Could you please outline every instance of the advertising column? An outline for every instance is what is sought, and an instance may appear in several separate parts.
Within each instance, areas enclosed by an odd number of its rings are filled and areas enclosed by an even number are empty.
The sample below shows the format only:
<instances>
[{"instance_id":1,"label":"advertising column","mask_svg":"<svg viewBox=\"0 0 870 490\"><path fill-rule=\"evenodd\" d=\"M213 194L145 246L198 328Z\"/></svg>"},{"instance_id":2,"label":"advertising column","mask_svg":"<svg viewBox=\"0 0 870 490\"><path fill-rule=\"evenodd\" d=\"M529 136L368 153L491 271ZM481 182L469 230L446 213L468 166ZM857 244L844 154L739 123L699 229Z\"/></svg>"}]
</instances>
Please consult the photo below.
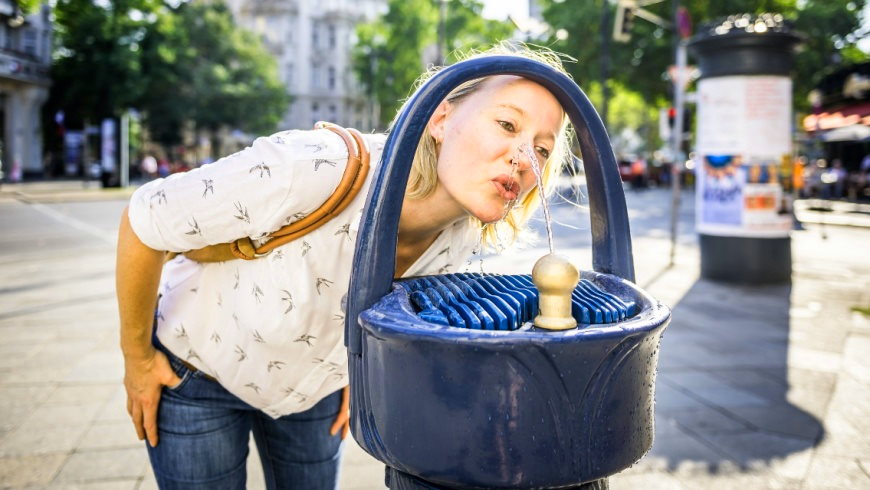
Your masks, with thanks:
<instances>
[{"instance_id":1,"label":"advertising column","mask_svg":"<svg viewBox=\"0 0 870 490\"><path fill-rule=\"evenodd\" d=\"M690 43L690 49L697 59L701 70L701 77L698 83L696 158L697 185L696 192L696 220L701 252L701 276L708 279L744 283L776 283L789 281L791 274L790 231L792 227L791 200L783 192L781 168L789 168L792 150L792 83L789 74L793 64L793 50L799 40L779 14L747 15L734 16L706 26Z\"/></svg>"}]
</instances>

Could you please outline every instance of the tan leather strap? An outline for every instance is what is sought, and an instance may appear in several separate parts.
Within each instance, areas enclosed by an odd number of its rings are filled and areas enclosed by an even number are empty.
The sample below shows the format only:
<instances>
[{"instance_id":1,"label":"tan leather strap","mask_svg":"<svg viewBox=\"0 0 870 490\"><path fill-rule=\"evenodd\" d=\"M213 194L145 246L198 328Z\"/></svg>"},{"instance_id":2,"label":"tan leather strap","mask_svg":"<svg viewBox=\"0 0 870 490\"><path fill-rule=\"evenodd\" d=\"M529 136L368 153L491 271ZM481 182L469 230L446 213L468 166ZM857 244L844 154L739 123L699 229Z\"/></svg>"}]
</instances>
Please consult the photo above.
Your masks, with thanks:
<instances>
[{"instance_id":1,"label":"tan leather strap","mask_svg":"<svg viewBox=\"0 0 870 490\"><path fill-rule=\"evenodd\" d=\"M290 225L286 226L270 235L271 239L254 250L259 255L267 253L277 247L290 242L315 230L342 212L356 196L366 179L370 166L370 152L361 133L351 128L346 129L336 126L328 128L335 131L335 127L343 133L336 132L344 138L349 150L354 146L345 133L349 133L360 152L354 154L353 158L349 158L348 166L337 189L323 205L311 214ZM352 164L354 168L353 174L349 171Z\"/></svg>"},{"instance_id":2,"label":"tan leather strap","mask_svg":"<svg viewBox=\"0 0 870 490\"><path fill-rule=\"evenodd\" d=\"M341 137L348 148L348 162L342 177L335 191L320 207L310 214L295 222L285 226L269 235L270 240L256 248L249 237L244 237L229 243L217 244L183 253L187 258L200 262L217 262L237 259L252 260L268 254L273 249L296 239L315 230L343 211L356 196L364 183L370 168L370 152L365 140L360 132L351 128L346 129L340 126L326 122L317 122L315 129L328 129ZM167 262L177 254L167 255Z\"/></svg>"}]
</instances>

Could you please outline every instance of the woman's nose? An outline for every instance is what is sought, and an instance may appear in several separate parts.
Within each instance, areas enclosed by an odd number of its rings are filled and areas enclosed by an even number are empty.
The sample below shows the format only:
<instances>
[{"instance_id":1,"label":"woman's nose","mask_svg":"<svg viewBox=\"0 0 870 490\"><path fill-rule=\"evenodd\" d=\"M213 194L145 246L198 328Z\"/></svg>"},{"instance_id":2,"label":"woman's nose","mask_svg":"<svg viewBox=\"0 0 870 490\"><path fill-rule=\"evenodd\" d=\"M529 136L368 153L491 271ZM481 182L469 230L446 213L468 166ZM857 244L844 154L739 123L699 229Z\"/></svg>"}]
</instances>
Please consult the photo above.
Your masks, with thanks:
<instances>
[{"instance_id":1,"label":"woman's nose","mask_svg":"<svg viewBox=\"0 0 870 490\"><path fill-rule=\"evenodd\" d=\"M525 171L531 169L532 165L532 158L534 158L534 154L531 150L532 146L527 143L523 143L517 147L511 163L516 165L519 171Z\"/></svg>"}]
</instances>

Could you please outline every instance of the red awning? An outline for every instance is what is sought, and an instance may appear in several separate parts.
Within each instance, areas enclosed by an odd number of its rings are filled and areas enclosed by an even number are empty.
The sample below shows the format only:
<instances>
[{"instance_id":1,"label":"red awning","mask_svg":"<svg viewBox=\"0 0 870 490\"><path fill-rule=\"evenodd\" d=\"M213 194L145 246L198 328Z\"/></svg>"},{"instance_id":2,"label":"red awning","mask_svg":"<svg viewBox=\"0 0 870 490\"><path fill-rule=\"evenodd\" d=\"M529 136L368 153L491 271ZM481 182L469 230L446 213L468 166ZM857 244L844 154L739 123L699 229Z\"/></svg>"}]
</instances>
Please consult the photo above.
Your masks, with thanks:
<instances>
[{"instance_id":1,"label":"red awning","mask_svg":"<svg viewBox=\"0 0 870 490\"><path fill-rule=\"evenodd\" d=\"M842 108L835 112L823 112L817 115L813 114L806 116L803 120L803 127L805 131L812 132L818 130L826 130L838 128L855 124L861 124L870 126L870 102L868 102L848 107Z\"/></svg>"}]
</instances>

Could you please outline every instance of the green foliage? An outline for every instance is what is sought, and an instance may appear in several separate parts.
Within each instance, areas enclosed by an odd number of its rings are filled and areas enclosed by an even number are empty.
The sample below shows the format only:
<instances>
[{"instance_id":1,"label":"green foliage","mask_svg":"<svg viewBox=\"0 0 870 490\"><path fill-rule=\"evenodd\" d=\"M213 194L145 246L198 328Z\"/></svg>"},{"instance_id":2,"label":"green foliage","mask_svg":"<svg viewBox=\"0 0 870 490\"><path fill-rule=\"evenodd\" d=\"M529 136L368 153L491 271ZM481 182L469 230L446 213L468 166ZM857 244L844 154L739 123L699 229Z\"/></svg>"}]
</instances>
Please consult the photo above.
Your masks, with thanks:
<instances>
[{"instance_id":1,"label":"green foliage","mask_svg":"<svg viewBox=\"0 0 870 490\"><path fill-rule=\"evenodd\" d=\"M372 22L359 25L357 29L357 42L353 55L354 71L369 94L377 100L381 109L381 124L385 126L391 121L403 101L410 95L415 81L424 70L423 61L424 51L435 46L437 39L439 8L439 0L389 0L387 14ZM445 28L447 43L448 62L455 61L457 52L486 47L510 35L512 28L504 22L488 20L481 17L482 3L478 0L451 0L448 4Z\"/></svg>"},{"instance_id":2,"label":"green foliage","mask_svg":"<svg viewBox=\"0 0 870 490\"><path fill-rule=\"evenodd\" d=\"M859 27L859 13L867 0L695 0L681 3L688 8L695 25L732 14L775 12L795 21L796 29L807 38L797 57L795 72L795 103L798 109L805 107L806 95L828 67L841 61L856 61L867 57L854 46L858 39L853 34ZM610 81L640 96L647 106L664 107L672 95L665 71L674 62L674 42L672 33L637 17L633 24L631 41L624 44L610 41ZM553 27L552 32L562 29L569 33L565 40L551 39L552 48L577 58L580 62L567 66L577 82L584 87L599 80L601 59L601 21L602 7L606 4L610 10L605 34L610 37L613 26L614 4L606 0L569 1L540 0L545 20ZM672 2L666 1L645 7L645 9L665 19L672 19ZM612 129L617 130L630 123L614 115L611 121Z\"/></svg>"},{"instance_id":3,"label":"green foliage","mask_svg":"<svg viewBox=\"0 0 870 490\"><path fill-rule=\"evenodd\" d=\"M799 106L821 73L829 66L848 59L854 61L863 55L854 47L858 40L853 34L860 25L859 13L867 0L695 0L682 3L689 11L695 25L732 14L774 12L783 14L786 18L794 20L796 29L807 38L797 57L795 67L795 101ZM610 42L611 77L642 96L651 104L663 106L670 97L670 89L666 74L666 68L674 62L674 42L672 33L640 18L635 18L631 41L625 44ZM565 29L570 35L563 41L552 39L553 48L577 58L581 62L569 68L580 85L597 79L600 65L600 23L602 6L606 0L580 2L541 0L545 20L556 30ZM666 1L645 7L649 11L665 19L672 19L672 2ZM610 37L613 23L608 22L606 35ZM612 21L614 7L608 3Z\"/></svg>"},{"instance_id":4,"label":"green foliage","mask_svg":"<svg viewBox=\"0 0 870 490\"><path fill-rule=\"evenodd\" d=\"M276 63L252 34L234 27L230 12L222 2L209 1L185 2L165 2L161 0L57 0L54 8L56 40L52 70L53 85L48 106L50 114L59 109L64 110L68 127L80 127L83 122L118 116L128 108L135 108L144 114L144 123L152 137L164 144L180 143L182 127L191 122L195 127L211 129L224 125L252 132L263 132L273 130L290 100L278 76Z\"/></svg>"},{"instance_id":5,"label":"green foliage","mask_svg":"<svg viewBox=\"0 0 870 490\"><path fill-rule=\"evenodd\" d=\"M279 78L276 63L251 33L235 28L229 10L220 2L181 3L177 8L162 11L154 25L142 42L142 73L146 81L141 101L152 137L167 144L178 143L183 125L190 120L198 128L216 129L224 124L252 132L273 131L290 100Z\"/></svg>"},{"instance_id":6,"label":"green foliage","mask_svg":"<svg viewBox=\"0 0 870 490\"><path fill-rule=\"evenodd\" d=\"M44 2L43 0L15 0L19 8L24 15L28 15L37 12L39 8Z\"/></svg>"},{"instance_id":7,"label":"green foliage","mask_svg":"<svg viewBox=\"0 0 870 490\"><path fill-rule=\"evenodd\" d=\"M55 48L51 73L53 83L49 105L66 111L68 124L79 126L83 120L97 121L103 118L117 116L125 108L135 105L144 88L141 72L140 57L140 43L149 28L149 20L144 13L155 11L160 2L154 0L116 0L108 7L101 6L90 0L57 0L54 10L55 22Z\"/></svg>"}]
</instances>

